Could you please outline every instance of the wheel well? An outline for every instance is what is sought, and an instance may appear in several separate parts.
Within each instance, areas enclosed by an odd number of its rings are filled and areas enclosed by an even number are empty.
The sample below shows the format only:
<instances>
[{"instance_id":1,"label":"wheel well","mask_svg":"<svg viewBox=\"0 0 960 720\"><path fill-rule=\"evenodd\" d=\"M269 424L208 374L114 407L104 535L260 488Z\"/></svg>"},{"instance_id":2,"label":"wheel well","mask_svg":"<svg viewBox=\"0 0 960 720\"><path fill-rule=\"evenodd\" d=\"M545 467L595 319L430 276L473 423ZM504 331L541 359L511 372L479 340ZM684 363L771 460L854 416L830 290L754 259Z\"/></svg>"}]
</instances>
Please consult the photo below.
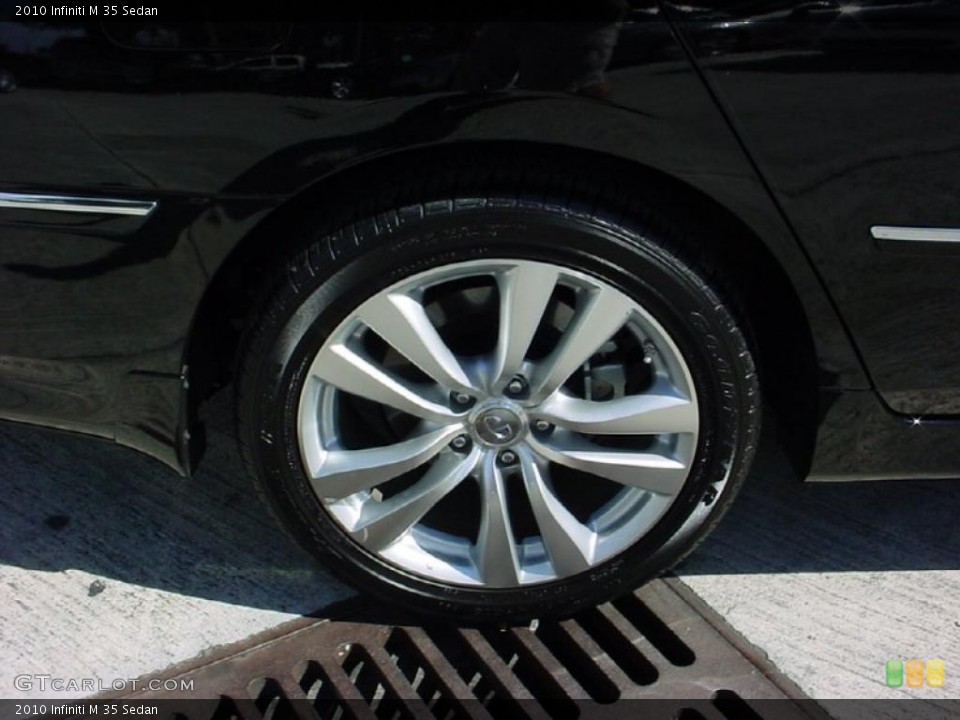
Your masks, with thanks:
<instances>
[{"instance_id":1,"label":"wheel well","mask_svg":"<svg viewBox=\"0 0 960 720\"><path fill-rule=\"evenodd\" d=\"M262 294L270 292L262 283L279 263L302 245L304 234L289 231L310 222L312 239L361 217L374 217L386 210L421 200L495 192L508 183L511 191L546 201L560 193L579 200L589 212L621 220L628 218L642 230L646 221L642 207L662 207L695 237L704 238L699 247L685 250L706 255L740 300L736 309L746 323L756 352L765 402L778 418L789 459L800 477L805 476L811 462L816 424L816 358L813 338L803 307L788 276L762 240L732 212L698 190L649 167L594 152L549 145L483 142L455 144L408 150L358 163L323 179L296 195L265 219L240 242L217 271L198 308L186 354L191 383L190 417L195 420L202 401L231 381L246 323Z\"/></svg>"}]
</instances>

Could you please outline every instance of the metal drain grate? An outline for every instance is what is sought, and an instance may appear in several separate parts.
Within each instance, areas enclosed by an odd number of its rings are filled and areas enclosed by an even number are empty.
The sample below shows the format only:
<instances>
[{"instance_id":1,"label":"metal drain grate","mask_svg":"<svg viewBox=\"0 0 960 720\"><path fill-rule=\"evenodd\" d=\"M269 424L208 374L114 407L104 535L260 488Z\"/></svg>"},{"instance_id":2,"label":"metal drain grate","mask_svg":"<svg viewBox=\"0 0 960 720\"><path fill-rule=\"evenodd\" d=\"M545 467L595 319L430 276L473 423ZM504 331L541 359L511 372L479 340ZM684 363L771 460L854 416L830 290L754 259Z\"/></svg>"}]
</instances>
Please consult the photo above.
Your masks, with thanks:
<instances>
[{"instance_id":1,"label":"metal drain grate","mask_svg":"<svg viewBox=\"0 0 960 720\"><path fill-rule=\"evenodd\" d=\"M307 621L300 627L182 671L174 678L194 681L192 693L177 692L177 700L216 699L206 703L178 703L183 718L290 720L318 717L322 720L453 720L457 718L555 720L602 717L605 711L624 707L623 700L644 699L642 717L682 720L753 720L773 716L764 712L774 706L777 720L806 720L826 718L800 691L678 580L656 580L633 594L570 619L502 629L415 625L404 621L383 623L383 610L352 602L351 618ZM126 696L132 700L159 700L173 697L163 692L142 692Z\"/></svg>"}]
</instances>

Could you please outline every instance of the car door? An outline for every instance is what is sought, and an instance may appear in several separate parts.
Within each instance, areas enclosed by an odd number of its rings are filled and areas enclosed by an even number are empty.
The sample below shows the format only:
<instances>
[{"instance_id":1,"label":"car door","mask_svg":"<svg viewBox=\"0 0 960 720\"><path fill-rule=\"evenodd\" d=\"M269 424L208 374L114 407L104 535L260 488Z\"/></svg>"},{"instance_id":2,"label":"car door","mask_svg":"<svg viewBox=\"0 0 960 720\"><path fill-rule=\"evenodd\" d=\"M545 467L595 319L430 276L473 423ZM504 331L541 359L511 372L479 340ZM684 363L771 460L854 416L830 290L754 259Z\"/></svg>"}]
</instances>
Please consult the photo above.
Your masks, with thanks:
<instances>
[{"instance_id":1,"label":"car door","mask_svg":"<svg viewBox=\"0 0 960 720\"><path fill-rule=\"evenodd\" d=\"M960 414L960 244L960 202L960 123L957 118L960 62L960 2L944 0L877 0L793 2L778 1L669 3L664 6L830 290L853 335L876 387L893 410L914 414Z\"/></svg>"}]
</instances>

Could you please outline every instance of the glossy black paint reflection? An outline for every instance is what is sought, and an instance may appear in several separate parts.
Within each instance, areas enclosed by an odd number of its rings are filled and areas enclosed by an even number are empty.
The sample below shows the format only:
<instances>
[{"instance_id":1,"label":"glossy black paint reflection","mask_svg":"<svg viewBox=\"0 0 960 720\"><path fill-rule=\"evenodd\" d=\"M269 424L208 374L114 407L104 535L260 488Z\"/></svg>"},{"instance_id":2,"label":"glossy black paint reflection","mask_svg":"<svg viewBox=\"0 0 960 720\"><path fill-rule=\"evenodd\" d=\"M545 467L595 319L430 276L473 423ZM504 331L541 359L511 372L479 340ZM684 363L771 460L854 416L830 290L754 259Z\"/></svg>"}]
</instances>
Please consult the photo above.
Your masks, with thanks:
<instances>
[{"instance_id":1,"label":"glossy black paint reflection","mask_svg":"<svg viewBox=\"0 0 960 720\"><path fill-rule=\"evenodd\" d=\"M159 201L157 211L145 220L0 210L0 416L114 437L182 469L189 465L191 421L184 401L193 372L188 362L228 318L196 324L197 315L229 269L244 263L251 245L275 243L278 213L321 205L340 181L425 152L456 154L469 146L534 147L617 161L664 179L725 209L761 240L788 277L813 333L820 386L834 390L869 390L871 384L819 274L826 280L845 314L851 297L832 264L857 264L864 284L888 280L857 235L849 248L819 247L809 239L820 227L809 205L794 207L775 176L761 177L710 94L728 62L743 79L771 46L772 78L797 76L784 43L803 42L792 24L779 30L723 27L724 22L752 20L749 15L698 16L697 31L680 17L681 42L654 2L638 2L616 22L625 4L610 2L611 14L586 23L208 23L200 27L147 21L121 25L97 23L0 24L0 69L16 77L16 90L0 95L4 126L0 138L0 191L49 192ZM750 150L776 138L779 126L756 121L746 128L732 103L731 116ZM712 81L707 88L683 45L689 42ZM952 367L944 367L948 393L959 387ZM754 153L762 171L769 169L764 149ZM892 365L912 356L900 348ZM889 213L880 220L889 223L903 216Z\"/></svg>"},{"instance_id":2,"label":"glossy black paint reflection","mask_svg":"<svg viewBox=\"0 0 960 720\"><path fill-rule=\"evenodd\" d=\"M871 239L871 225L960 228L960 207L955 200L960 179L960 125L956 123L957 90L960 79L960 3L943 1L895 2L885 0L849 2L725 2L714 11L667 4L711 84L829 288L857 344L871 378L889 406L899 412L944 415L960 413L960 295L956 292L960 255L951 246L882 245Z\"/></svg>"},{"instance_id":3,"label":"glossy black paint reflection","mask_svg":"<svg viewBox=\"0 0 960 720\"><path fill-rule=\"evenodd\" d=\"M960 466L960 444L956 441L960 427L956 419L892 414L877 393L869 391L821 391L819 401L822 414L818 428L815 455L807 478L814 481L893 479L956 479Z\"/></svg>"}]
</instances>

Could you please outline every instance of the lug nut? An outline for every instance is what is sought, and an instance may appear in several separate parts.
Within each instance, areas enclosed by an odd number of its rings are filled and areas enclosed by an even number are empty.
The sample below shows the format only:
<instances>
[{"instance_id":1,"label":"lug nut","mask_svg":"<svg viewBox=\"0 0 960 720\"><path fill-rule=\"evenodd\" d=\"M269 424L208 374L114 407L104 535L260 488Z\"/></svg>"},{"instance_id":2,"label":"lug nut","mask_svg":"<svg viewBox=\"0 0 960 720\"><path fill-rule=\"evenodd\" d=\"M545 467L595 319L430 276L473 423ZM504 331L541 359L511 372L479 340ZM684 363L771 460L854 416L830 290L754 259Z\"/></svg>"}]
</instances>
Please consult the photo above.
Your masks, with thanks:
<instances>
[{"instance_id":1,"label":"lug nut","mask_svg":"<svg viewBox=\"0 0 960 720\"><path fill-rule=\"evenodd\" d=\"M542 419L535 421L534 426L535 430L542 433L546 433L552 429L552 425L547 421Z\"/></svg>"},{"instance_id":2,"label":"lug nut","mask_svg":"<svg viewBox=\"0 0 960 720\"><path fill-rule=\"evenodd\" d=\"M527 386L526 381L518 375L509 382L506 388L507 393L511 395L519 395L524 392Z\"/></svg>"},{"instance_id":3,"label":"lug nut","mask_svg":"<svg viewBox=\"0 0 960 720\"><path fill-rule=\"evenodd\" d=\"M464 406L469 404L474 400L469 394L460 392L455 392L451 394L451 399L453 403L459 405Z\"/></svg>"},{"instance_id":4,"label":"lug nut","mask_svg":"<svg viewBox=\"0 0 960 720\"><path fill-rule=\"evenodd\" d=\"M506 450L501 453L499 457L500 461L503 465L514 465L517 461L517 457L514 451Z\"/></svg>"},{"instance_id":5,"label":"lug nut","mask_svg":"<svg viewBox=\"0 0 960 720\"><path fill-rule=\"evenodd\" d=\"M469 441L466 435L458 435L451 441L451 445L454 449L461 450L465 449L467 446Z\"/></svg>"}]
</instances>

